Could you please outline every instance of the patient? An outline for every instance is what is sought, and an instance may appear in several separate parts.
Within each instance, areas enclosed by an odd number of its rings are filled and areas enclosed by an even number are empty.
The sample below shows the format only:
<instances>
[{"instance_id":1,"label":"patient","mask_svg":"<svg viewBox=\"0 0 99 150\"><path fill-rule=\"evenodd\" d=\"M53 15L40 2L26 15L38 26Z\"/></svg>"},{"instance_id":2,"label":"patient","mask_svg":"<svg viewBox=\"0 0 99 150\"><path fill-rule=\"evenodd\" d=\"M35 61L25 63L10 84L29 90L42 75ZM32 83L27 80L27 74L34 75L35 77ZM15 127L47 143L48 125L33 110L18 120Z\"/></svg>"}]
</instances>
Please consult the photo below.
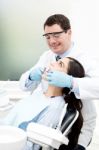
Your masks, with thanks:
<instances>
[{"instance_id":1,"label":"patient","mask_svg":"<svg viewBox=\"0 0 99 150\"><path fill-rule=\"evenodd\" d=\"M44 92L43 93L42 87L40 84L37 89L34 91L32 95L24 100L22 100L15 106L4 120L3 122L6 124L8 124L16 126L25 130L27 126L31 121L46 125L46 126L50 126L54 128L56 128L59 122L60 116L63 108L66 102L68 104L68 108L76 108L79 112L79 116L77 120L73 126L71 131L68 136L69 140L70 140L69 143L68 147L75 147L76 144L78 139L83 122L83 118L81 112L82 106L82 102L76 98L74 94L71 90L67 88L63 88L57 87L50 85L48 85L48 89ZM43 72L42 77L42 78L46 80L46 71L56 70L64 72L64 74L67 73L75 77L84 77L84 70L81 64L76 60L72 58L68 57L66 58L60 59L59 61L51 63L47 69Z\"/></svg>"}]
</instances>

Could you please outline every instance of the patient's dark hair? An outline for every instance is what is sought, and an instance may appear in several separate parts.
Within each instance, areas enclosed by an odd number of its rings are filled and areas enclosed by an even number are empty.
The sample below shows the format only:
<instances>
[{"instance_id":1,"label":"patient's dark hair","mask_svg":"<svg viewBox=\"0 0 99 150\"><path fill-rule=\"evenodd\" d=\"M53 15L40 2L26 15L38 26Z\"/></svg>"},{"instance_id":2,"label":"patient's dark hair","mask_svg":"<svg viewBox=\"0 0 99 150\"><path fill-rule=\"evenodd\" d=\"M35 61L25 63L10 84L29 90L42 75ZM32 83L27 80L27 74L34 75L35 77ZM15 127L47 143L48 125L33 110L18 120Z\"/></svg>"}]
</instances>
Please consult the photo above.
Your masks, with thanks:
<instances>
[{"instance_id":1,"label":"patient's dark hair","mask_svg":"<svg viewBox=\"0 0 99 150\"><path fill-rule=\"evenodd\" d=\"M81 100L76 98L74 92L70 92L70 89L68 88L64 88L63 91L64 99L66 103L68 103L67 109L77 109L79 113L79 117L78 118L72 127L71 130L68 135L69 142L68 146L70 150L74 148L76 145L78 141L79 135L80 134L83 123L83 119L82 115L81 110L83 106ZM73 76L74 77L81 78L85 76L85 73L82 65L76 60L74 58L68 57L69 61L68 68L68 74ZM64 150L61 148L60 148L60 149Z\"/></svg>"}]
</instances>

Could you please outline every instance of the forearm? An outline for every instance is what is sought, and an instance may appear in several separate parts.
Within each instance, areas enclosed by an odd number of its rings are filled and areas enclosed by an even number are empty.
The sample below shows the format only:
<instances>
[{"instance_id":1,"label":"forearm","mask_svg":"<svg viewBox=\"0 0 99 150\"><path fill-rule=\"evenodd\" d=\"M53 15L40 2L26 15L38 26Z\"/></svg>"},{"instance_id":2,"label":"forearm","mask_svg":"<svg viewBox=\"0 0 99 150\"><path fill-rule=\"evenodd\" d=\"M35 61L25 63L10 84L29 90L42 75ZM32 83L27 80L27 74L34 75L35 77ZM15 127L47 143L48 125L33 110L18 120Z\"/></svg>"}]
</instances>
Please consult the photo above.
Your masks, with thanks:
<instances>
[{"instance_id":1,"label":"forearm","mask_svg":"<svg viewBox=\"0 0 99 150\"><path fill-rule=\"evenodd\" d=\"M20 88L23 90L28 91L26 90L31 90L32 88L33 81L29 80L29 77L30 71L25 72L27 73L22 74L22 75L19 82L20 84Z\"/></svg>"},{"instance_id":2,"label":"forearm","mask_svg":"<svg viewBox=\"0 0 99 150\"><path fill-rule=\"evenodd\" d=\"M83 78L78 79L80 78L74 78L74 80L77 86L76 85L76 89L77 91L77 87L78 85L79 96L80 94L80 99L89 100L99 99L99 78L93 77L94 78L85 77Z\"/></svg>"},{"instance_id":3,"label":"forearm","mask_svg":"<svg viewBox=\"0 0 99 150\"><path fill-rule=\"evenodd\" d=\"M33 68L26 72L27 73L22 74L21 78L20 79L20 88L25 91L33 91L37 86L40 82L42 80L38 79L40 80L35 80L34 78L34 80L30 78L30 76L34 69L35 70L39 69L35 67L33 67ZM34 75L37 79L38 74L33 73L35 74ZM35 72L36 72L37 71L35 71Z\"/></svg>"},{"instance_id":4,"label":"forearm","mask_svg":"<svg viewBox=\"0 0 99 150\"><path fill-rule=\"evenodd\" d=\"M23 74L22 75L20 79L20 85L21 89L26 91L29 90L30 91L36 88L40 81L34 80L33 79L31 75L31 73L34 69L41 68L41 69L45 67L44 66L46 63L44 61L46 57L42 56L41 56L39 60L36 65L35 65L29 70ZM37 78L37 75L34 76Z\"/></svg>"}]
</instances>

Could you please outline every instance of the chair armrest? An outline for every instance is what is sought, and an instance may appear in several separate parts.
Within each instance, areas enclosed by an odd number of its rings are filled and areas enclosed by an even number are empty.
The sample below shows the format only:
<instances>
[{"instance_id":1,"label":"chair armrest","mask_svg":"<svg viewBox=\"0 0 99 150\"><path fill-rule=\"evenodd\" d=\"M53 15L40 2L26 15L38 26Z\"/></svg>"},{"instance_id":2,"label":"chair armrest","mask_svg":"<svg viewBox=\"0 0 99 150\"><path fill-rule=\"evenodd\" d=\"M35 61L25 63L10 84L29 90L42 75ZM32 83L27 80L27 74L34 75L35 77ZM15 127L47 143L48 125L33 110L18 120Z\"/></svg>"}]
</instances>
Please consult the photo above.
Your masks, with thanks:
<instances>
[{"instance_id":1,"label":"chair armrest","mask_svg":"<svg viewBox=\"0 0 99 150\"><path fill-rule=\"evenodd\" d=\"M27 128L27 134L28 140L33 142L42 146L46 146L44 147L50 146L56 149L58 149L62 143L63 144L68 145L68 139L62 134L60 130L54 129L50 127L45 126L37 123L30 123Z\"/></svg>"}]
</instances>

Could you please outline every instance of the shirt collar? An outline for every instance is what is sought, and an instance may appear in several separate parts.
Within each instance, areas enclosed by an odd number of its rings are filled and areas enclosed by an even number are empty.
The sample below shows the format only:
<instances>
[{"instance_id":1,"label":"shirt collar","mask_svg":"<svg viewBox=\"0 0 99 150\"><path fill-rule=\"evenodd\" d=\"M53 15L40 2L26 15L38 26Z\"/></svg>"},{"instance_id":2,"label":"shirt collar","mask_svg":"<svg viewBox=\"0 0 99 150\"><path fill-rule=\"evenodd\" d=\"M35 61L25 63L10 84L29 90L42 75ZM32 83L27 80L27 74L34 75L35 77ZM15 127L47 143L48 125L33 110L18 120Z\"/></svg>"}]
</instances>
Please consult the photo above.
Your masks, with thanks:
<instances>
[{"instance_id":1,"label":"shirt collar","mask_svg":"<svg viewBox=\"0 0 99 150\"><path fill-rule=\"evenodd\" d=\"M70 48L62 54L60 55L59 56L62 58L66 57L72 50L74 46L74 42L72 42ZM56 53L55 57L57 57L58 56Z\"/></svg>"}]
</instances>

